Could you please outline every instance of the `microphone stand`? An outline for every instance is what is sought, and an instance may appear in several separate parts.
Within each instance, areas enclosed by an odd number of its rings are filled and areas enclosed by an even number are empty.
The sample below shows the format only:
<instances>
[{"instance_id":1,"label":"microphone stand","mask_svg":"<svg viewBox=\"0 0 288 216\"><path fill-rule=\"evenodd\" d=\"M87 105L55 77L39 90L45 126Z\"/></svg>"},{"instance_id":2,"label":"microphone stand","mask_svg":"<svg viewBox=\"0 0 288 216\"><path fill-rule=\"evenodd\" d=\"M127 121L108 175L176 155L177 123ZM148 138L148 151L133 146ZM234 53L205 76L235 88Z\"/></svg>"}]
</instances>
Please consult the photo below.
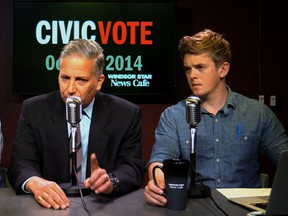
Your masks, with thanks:
<instances>
[{"instance_id":1,"label":"microphone stand","mask_svg":"<svg viewBox=\"0 0 288 216\"><path fill-rule=\"evenodd\" d=\"M196 154L195 150L196 140L196 134L197 128L195 127L190 126L191 138L191 142L190 161L190 178L191 176L190 186L188 190L188 197L191 198L202 198L209 197L211 193L211 192L210 188L202 183L197 182L196 163Z\"/></svg>"},{"instance_id":2,"label":"microphone stand","mask_svg":"<svg viewBox=\"0 0 288 216\"><path fill-rule=\"evenodd\" d=\"M78 182L76 173L77 165L77 149L76 144L77 136L79 136L79 134L77 134L77 130L79 126L79 124L71 124L71 134L69 142L71 150L72 164L72 171L71 182L67 183L61 183L60 186L61 188L67 196L75 197L80 196L85 196L90 194L91 193L90 189L86 188L85 187L82 182Z\"/></svg>"}]
</instances>

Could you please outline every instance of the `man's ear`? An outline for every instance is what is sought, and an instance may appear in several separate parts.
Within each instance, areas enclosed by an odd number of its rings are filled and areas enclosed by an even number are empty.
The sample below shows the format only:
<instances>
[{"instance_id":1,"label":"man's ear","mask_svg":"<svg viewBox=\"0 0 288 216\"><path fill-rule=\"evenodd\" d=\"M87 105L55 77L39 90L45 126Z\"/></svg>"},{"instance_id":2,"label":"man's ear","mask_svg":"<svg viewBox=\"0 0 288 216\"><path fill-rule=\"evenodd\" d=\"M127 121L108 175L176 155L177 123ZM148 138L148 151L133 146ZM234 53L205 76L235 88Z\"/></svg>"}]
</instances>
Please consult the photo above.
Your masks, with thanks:
<instances>
[{"instance_id":1,"label":"man's ear","mask_svg":"<svg viewBox=\"0 0 288 216\"><path fill-rule=\"evenodd\" d=\"M102 73L98 79L97 86L96 88L98 92L99 91L100 91L104 82L105 78L105 75L103 74Z\"/></svg>"},{"instance_id":2,"label":"man's ear","mask_svg":"<svg viewBox=\"0 0 288 216\"><path fill-rule=\"evenodd\" d=\"M222 78L226 77L228 73L230 68L230 64L227 62L225 62L221 65L220 65L219 69L218 69L220 77Z\"/></svg>"}]
</instances>

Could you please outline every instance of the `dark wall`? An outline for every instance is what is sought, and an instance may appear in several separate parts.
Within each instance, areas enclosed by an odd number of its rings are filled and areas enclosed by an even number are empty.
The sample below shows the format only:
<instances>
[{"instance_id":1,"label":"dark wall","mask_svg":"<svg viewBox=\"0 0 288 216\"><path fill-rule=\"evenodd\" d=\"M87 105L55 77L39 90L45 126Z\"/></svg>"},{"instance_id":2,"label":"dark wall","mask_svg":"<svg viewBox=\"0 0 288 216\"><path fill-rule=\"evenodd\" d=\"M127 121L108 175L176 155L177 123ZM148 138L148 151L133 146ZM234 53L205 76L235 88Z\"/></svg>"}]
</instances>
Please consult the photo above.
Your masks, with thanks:
<instances>
[{"instance_id":1,"label":"dark wall","mask_svg":"<svg viewBox=\"0 0 288 216\"><path fill-rule=\"evenodd\" d=\"M287 97L288 87L286 77L288 71L286 63L287 63L287 52L288 48L287 37L285 30L287 30L287 9L283 5L283 3L279 0L273 2L273 4L269 4L265 1L263 1L262 10L262 16L261 25L262 29L261 40L261 71L262 91L265 96L266 104L269 104L269 98L272 94L277 96L277 102L276 107L272 107L272 110L277 114L281 121L284 125L287 130L288 128L288 117L287 113L288 107L288 95Z\"/></svg>"},{"instance_id":2,"label":"dark wall","mask_svg":"<svg viewBox=\"0 0 288 216\"><path fill-rule=\"evenodd\" d=\"M263 4L261 0L244 0L238 1L216 0L178 0L177 5L177 40L186 35L191 35L205 28L210 28L226 35L232 46L232 66L228 78L228 84L233 90L253 98L258 98L258 94L264 94L268 101L269 95L277 95L277 106L272 108L286 128L288 128L288 118L285 111L288 107L285 94L287 89L284 78L286 70L285 60L287 47L285 34L283 32L287 25L284 21L285 8L280 0L267 0ZM2 160L3 166L8 167L10 162L10 158L12 147L12 142L15 135L23 97L12 94L12 78L13 70L12 66L13 48L13 0L2 0L0 10L0 115L2 120L4 139L4 152ZM154 140L154 131L161 113L169 104L140 104L143 113L143 150L145 159L148 160ZM177 72L177 97L175 102L181 99L185 99L190 93L179 59L177 59L178 63ZM263 166L268 173L273 171L266 161ZM31 64L33 64L33 56L31 56Z\"/></svg>"}]
</instances>

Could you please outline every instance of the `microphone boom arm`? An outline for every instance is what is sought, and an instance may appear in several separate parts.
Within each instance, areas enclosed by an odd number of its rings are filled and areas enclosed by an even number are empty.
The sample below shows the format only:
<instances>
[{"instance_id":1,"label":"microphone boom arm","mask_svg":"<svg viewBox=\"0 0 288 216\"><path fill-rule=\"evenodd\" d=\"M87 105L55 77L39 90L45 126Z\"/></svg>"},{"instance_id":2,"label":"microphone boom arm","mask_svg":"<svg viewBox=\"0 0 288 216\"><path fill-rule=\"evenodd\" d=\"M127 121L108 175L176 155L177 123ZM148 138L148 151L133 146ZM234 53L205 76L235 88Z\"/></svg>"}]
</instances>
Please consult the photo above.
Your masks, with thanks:
<instances>
[{"instance_id":1,"label":"microphone boom arm","mask_svg":"<svg viewBox=\"0 0 288 216\"><path fill-rule=\"evenodd\" d=\"M71 123L71 133L70 137L71 157L71 162L72 174L71 178L72 186L76 186L77 184L77 178L75 173L73 172L74 168L77 168L77 149L76 145L77 141L77 127L80 125L72 125Z\"/></svg>"},{"instance_id":2,"label":"microphone boom arm","mask_svg":"<svg viewBox=\"0 0 288 216\"><path fill-rule=\"evenodd\" d=\"M194 128L195 127L191 127L190 131L191 135L191 154L194 154L195 153L195 149L196 137L196 129L197 131L196 127Z\"/></svg>"},{"instance_id":3,"label":"microphone boom arm","mask_svg":"<svg viewBox=\"0 0 288 216\"><path fill-rule=\"evenodd\" d=\"M71 152L76 152L76 147L77 131L77 126L71 126L71 133L70 142L71 142L70 144L71 148Z\"/></svg>"},{"instance_id":4,"label":"microphone boom arm","mask_svg":"<svg viewBox=\"0 0 288 216\"><path fill-rule=\"evenodd\" d=\"M191 133L191 144L190 155L191 171L191 186L195 186L196 184L196 154L195 150L196 140L196 132L197 128L195 127L191 127L190 131Z\"/></svg>"}]
</instances>

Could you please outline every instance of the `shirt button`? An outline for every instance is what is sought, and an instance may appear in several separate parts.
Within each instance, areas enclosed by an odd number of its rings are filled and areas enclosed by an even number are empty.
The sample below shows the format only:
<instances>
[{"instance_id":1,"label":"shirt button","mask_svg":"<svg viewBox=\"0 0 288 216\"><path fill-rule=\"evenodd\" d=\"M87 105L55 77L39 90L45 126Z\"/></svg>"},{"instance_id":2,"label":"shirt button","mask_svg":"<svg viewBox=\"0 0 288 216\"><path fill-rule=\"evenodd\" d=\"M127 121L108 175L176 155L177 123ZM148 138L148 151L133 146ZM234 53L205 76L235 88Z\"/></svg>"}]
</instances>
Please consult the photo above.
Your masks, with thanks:
<instances>
[{"instance_id":1,"label":"shirt button","mask_svg":"<svg viewBox=\"0 0 288 216\"><path fill-rule=\"evenodd\" d=\"M215 122L218 122L218 119L216 117Z\"/></svg>"},{"instance_id":2,"label":"shirt button","mask_svg":"<svg viewBox=\"0 0 288 216\"><path fill-rule=\"evenodd\" d=\"M220 159L218 158L217 157L216 162L220 162Z\"/></svg>"},{"instance_id":3,"label":"shirt button","mask_svg":"<svg viewBox=\"0 0 288 216\"><path fill-rule=\"evenodd\" d=\"M221 181L221 179L217 179L217 182L220 183Z\"/></svg>"},{"instance_id":4,"label":"shirt button","mask_svg":"<svg viewBox=\"0 0 288 216\"><path fill-rule=\"evenodd\" d=\"M217 138L214 140L217 142L219 142L219 139Z\"/></svg>"}]
</instances>

